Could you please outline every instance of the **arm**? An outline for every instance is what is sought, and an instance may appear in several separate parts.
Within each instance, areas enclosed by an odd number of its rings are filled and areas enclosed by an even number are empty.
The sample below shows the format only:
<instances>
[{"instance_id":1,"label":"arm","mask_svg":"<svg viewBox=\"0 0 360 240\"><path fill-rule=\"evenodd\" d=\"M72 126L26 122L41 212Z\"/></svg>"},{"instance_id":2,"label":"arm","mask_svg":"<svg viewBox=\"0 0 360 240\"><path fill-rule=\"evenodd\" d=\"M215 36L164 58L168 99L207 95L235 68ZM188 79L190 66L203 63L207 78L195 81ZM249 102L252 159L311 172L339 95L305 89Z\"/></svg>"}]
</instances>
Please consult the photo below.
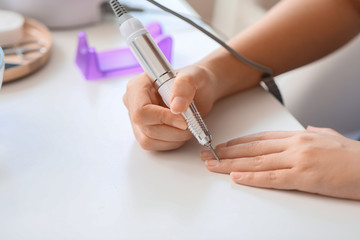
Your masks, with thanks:
<instances>
[{"instance_id":1,"label":"arm","mask_svg":"<svg viewBox=\"0 0 360 240\"><path fill-rule=\"evenodd\" d=\"M311 62L325 56L346 43L359 33L360 29L360 0L283 0L272 9L259 21L233 38L229 43L231 47L251 60L272 68L275 75L283 73ZM223 49L220 49L199 63L211 70L222 82L227 81L221 84L218 98L228 95L259 83L261 74L240 62ZM241 83L238 79L244 79Z\"/></svg>"},{"instance_id":2,"label":"arm","mask_svg":"<svg viewBox=\"0 0 360 240\"><path fill-rule=\"evenodd\" d=\"M150 80L145 74L135 77L128 85L124 99L136 138L143 148L149 150L166 150L178 148L193 136L186 129L186 124L180 113L185 111L193 99L202 115L206 115L211 109L214 103L221 98L259 84L262 73L246 65L235 58L223 49L219 49L199 62L180 70L174 83L170 106L171 110L165 107ZM344 44L357 34L360 28L360 0L283 0L263 18L258 22L229 41L230 46L243 55L252 60L272 68L275 74L279 74L318 59Z\"/></svg>"}]
</instances>

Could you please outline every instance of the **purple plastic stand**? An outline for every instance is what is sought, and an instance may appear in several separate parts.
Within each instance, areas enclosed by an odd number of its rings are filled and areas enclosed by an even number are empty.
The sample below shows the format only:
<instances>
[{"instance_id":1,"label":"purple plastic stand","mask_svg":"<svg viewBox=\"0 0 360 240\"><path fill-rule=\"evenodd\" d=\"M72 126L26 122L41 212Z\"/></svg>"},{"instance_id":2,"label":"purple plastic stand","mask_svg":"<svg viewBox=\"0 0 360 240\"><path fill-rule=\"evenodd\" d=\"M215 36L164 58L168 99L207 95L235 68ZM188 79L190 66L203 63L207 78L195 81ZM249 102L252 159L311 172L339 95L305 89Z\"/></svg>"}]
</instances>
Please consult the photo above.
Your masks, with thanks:
<instances>
[{"instance_id":1,"label":"purple plastic stand","mask_svg":"<svg viewBox=\"0 0 360 240\"><path fill-rule=\"evenodd\" d=\"M75 62L87 80L96 80L104 78L122 76L139 73L143 71L136 59L128 48L124 48L109 50L97 53L94 47L89 47L85 32L80 32L78 35L78 47ZM172 52L172 45L173 41L171 37L163 34L161 26L158 22L153 22L146 26L147 29L164 54L167 59L171 62Z\"/></svg>"}]
</instances>

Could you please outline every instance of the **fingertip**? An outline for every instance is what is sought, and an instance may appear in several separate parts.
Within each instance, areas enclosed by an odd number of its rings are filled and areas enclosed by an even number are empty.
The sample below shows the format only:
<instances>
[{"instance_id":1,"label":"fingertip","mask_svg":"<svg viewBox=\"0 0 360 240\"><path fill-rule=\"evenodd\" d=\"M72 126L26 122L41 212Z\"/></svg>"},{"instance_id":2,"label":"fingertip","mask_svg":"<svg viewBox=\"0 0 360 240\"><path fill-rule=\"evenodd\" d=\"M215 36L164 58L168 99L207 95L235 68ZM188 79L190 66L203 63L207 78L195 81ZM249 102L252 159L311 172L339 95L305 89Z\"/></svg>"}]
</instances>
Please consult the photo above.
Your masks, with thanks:
<instances>
[{"instance_id":1,"label":"fingertip","mask_svg":"<svg viewBox=\"0 0 360 240\"><path fill-rule=\"evenodd\" d=\"M316 128L310 125L308 125L306 129L306 130L311 131L315 129Z\"/></svg>"},{"instance_id":2,"label":"fingertip","mask_svg":"<svg viewBox=\"0 0 360 240\"><path fill-rule=\"evenodd\" d=\"M235 182L239 182L241 180L242 174L243 173L237 172L231 172L230 175L233 181Z\"/></svg>"},{"instance_id":3,"label":"fingertip","mask_svg":"<svg viewBox=\"0 0 360 240\"><path fill-rule=\"evenodd\" d=\"M188 127L186 122L185 119L178 119L178 118L173 121L173 126L177 128L182 130L186 130L187 128Z\"/></svg>"},{"instance_id":4,"label":"fingertip","mask_svg":"<svg viewBox=\"0 0 360 240\"><path fill-rule=\"evenodd\" d=\"M176 114L182 113L186 111L194 97L196 92L197 87L196 89L195 79L193 75L191 74L185 74L181 72L178 72L173 84L172 93L170 104L170 108L173 113Z\"/></svg>"},{"instance_id":5,"label":"fingertip","mask_svg":"<svg viewBox=\"0 0 360 240\"><path fill-rule=\"evenodd\" d=\"M187 102L185 98L181 97L175 97L172 101L170 105L170 109L173 114L180 114L186 111L186 106Z\"/></svg>"},{"instance_id":6,"label":"fingertip","mask_svg":"<svg viewBox=\"0 0 360 240\"><path fill-rule=\"evenodd\" d=\"M210 150L205 150L201 152L201 158L203 161L213 159L213 155Z\"/></svg>"},{"instance_id":7,"label":"fingertip","mask_svg":"<svg viewBox=\"0 0 360 240\"><path fill-rule=\"evenodd\" d=\"M206 160L205 163L208 168L217 167L219 164L220 163L216 160Z\"/></svg>"},{"instance_id":8,"label":"fingertip","mask_svg":"<svg viewBox=\"0 0 360 240\"><path fill-rule=\"evenodd\" d=\"M228 145L225 143L221 143L223 144L216 145L215 149L220 149L225 147Z\"/></svg>"}]
</instances>

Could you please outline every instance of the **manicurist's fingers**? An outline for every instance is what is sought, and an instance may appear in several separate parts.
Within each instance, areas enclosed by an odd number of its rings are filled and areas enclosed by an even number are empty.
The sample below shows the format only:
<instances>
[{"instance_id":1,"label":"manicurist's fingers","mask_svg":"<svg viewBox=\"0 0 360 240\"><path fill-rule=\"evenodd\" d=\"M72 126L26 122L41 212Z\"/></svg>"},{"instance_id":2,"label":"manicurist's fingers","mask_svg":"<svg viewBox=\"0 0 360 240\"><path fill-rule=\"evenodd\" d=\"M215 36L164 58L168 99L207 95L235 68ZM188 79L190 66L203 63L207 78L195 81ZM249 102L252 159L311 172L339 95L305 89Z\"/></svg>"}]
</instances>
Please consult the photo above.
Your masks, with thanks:
<instances>
[{"instance_id":1,"label":"manicurist's fingers","mask_svg":"<svg viewBox=\"0 0 360 240\"><path fill-rule=\"evenodd\" d=\"M169 126L165 125L147 125L142 128L142 132L147 136L152 139L161 140L161 141L180 142L178 141L183 142L188 140L192 138L193 136L190 131L186 130L183 130Z\"/></svg>"},{"instance_id":2,"label":"manicurist's fingers","mask_svg":"<svg viewBox=\"0 0 360 240\"><path fill-rule=\"evenodd\" d=\"M138 127L134 127L134 130L136 138L142 148L146 150L159 151L165 151L171 149L176 149L183 145L185 141L170 141L168 140L164 141L151 138L146 135L141 131L140 131Z\"/></svg>"},{"instance_id":3,"label":"manicurist's fingers","mask_svg":"<svg viewBox=\"0 0 360 240\"><path fill-rule=\"evenodd\" d=\"M127 86L127 90L123 98L124 103L130 112L135 111L140 108L146 105L151 104L159 105L160 103L159 101L160 99L156 89L154 87L151 80L147 74L144 73L137 76L129 82Z\"/></svg>"},{"instance_id":4,"label":"manicurist's fingers","mask_svg":"<svg viewBox=\"0 0 360 240\"><path fill-rule=\"evenodd\" d=\"M195 80L191 75L186 74L179 72L181 73L178 73L176 78L174 82L170 104L170 108L173 113L177 114L185 112L188 107L193 100L196 92L197 88Z\"/></svg>"},{"instance_id":5,"label":"manicurist's fingers","mask_svg":"<svg viewBox=\"0 0 360 240\"><path fill-rule=\"evenodd\" d=\"M292 169L282 169L280 170L275 170L259 172L232 172L231 175L232 180L236 183L249 186L265 188L284 189L288 190L295 189L295 185L292 176Z\"/></svg>"},{"instance_id":6,"label":"manicurist's fingers","mask_svg":"<svg viewBox=\"0 0 360 240\"><path fill-rule=\"evenodd\" d=\"M187 129L187 124L184 118L180 115L173 114L169 109L161 106L149 104L149 105L144 106L136 111L133 112L130 116L131 119L135 124L143 126L150 125L158 125L163 124L184 130Z\"/></svg>"}]
</instances>

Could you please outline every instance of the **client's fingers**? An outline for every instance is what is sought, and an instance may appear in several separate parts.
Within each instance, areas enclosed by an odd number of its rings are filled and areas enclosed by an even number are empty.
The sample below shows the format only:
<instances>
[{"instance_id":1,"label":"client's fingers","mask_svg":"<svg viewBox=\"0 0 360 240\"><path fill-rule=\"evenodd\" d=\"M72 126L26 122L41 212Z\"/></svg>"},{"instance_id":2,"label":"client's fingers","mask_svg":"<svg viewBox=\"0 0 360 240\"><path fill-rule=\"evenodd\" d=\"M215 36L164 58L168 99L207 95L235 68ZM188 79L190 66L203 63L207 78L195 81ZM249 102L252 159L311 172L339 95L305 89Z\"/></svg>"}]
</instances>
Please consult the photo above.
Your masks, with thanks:
<instances>
[{"instance_id":1,"label":"client's fingers","mask_svg":"<svg viewBox=\"0 0 360 240\"><path fill-rule=\"evenodd\" d=\"M239 144L244 143L248 143L250 142L263 140L276 139L287 138L292 136L299 132L300 131L269 131L265 132L262 132L249 135L233 139L225 143L218 145L217 148L220 148L226 146L230 146Z\"/></svg>"},{"instance_id":2,"label":"client's fingers","mask_svg":"<svg viewBox=\"0 0 360 240\"><path fill-rule=\"evenodd\" d=\"M215 150L218 155L220 159L236 159L240 158L260 156L268 154L277 153L284 151L288 147L289 143L286 139L278 139L274 140L257 140L250 142L241 143L236 145L225 146L221 147L217 147ZM201 153L201 157L203 160L214 159L210 151L204 151Z\"/></svg>"},{"instance_id":3,"label":"client's fingers","mask_svg":"<svg viewBox=\"0 0 360 240\"><path fill-rule=\"evenodd\" d=\"M283 169L288 169L293 167L291 161L283 157L281 153L279 154L272 154L260 156L246 158L236 159L223 159L219 162L216 160L207 160L206 163L208 169L213 172L223 173L238 172L253 172L274 170Z\"/></svg>"},{"instance_id":4,"label":"client's fingers","mask_svg":"<svg viewBox=\"0 0 360 240\"><path fill-rule=\"evenodd\" d=\"M137 111L133 113L130 117L132 121L136 124L140 126L154 125L158 125L163 124L175 127L183 130L187 129L187 124L184 118L180 115L173 114L169 109L161 106L155 105L150 104L143 107Z\"/></svg>"},{"instance_id":5,"label":"client's fingers","mask_svg":"<svg viewBox=\"0 0 360 240\"><path fill-rule=\"evenodd\" d=\"M288 169L277 170L260 172L232 172L231 175L232 180L236 183L249 186L265 188L284 189L288 190L295 189L294 181L292 178L292 170Z\"/></svg>"}]
</instances>

